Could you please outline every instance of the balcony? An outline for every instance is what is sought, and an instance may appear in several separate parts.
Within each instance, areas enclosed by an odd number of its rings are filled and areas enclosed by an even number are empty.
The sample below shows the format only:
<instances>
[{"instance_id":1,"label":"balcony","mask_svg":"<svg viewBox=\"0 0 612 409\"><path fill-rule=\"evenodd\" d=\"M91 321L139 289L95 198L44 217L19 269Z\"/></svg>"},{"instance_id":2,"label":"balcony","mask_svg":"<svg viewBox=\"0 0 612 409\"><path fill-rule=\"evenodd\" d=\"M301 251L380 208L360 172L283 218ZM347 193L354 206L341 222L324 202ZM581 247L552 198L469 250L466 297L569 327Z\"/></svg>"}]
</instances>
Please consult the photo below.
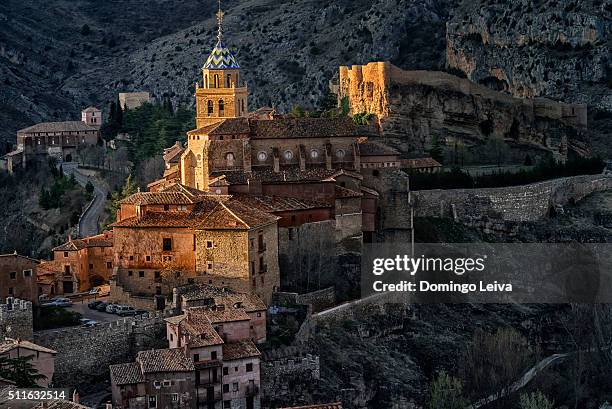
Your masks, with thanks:
<instances>
[{"instance_id":1,"label":"balcony","mask_svg":"<svg viewBox=\"0 0 612 409\"><path fill-rule=\"evenodd\" d=\"M222 365L221 361L217 359L218 360L212 360L196 361L194 364L197 370L198 369L204 369L217 367L221 367Z\"/></svg>"}]
</instances>

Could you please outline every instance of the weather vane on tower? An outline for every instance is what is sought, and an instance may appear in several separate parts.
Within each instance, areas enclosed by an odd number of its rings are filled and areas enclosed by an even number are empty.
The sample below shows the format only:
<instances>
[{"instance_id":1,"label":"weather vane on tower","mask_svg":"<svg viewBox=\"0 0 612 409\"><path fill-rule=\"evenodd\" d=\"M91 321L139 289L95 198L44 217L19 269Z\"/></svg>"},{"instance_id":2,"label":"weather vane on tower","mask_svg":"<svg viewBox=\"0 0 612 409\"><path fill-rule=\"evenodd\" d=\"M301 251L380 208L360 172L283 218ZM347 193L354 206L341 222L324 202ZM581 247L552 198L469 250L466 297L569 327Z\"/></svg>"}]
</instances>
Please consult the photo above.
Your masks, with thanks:
<instances>
[{"instance_id":1,"label":"weather vane on tower","mask_svg":"<svg viewBox=\"0 0 612 409\"><path fill-rule=\"evenodd\" d=\"M222 11L221 6L221 0L218 0L218 12L216 13L218 25L218 40L221 41L222 37L222 26L223 18L225 13Z\"/></svg>"}]
</instances>

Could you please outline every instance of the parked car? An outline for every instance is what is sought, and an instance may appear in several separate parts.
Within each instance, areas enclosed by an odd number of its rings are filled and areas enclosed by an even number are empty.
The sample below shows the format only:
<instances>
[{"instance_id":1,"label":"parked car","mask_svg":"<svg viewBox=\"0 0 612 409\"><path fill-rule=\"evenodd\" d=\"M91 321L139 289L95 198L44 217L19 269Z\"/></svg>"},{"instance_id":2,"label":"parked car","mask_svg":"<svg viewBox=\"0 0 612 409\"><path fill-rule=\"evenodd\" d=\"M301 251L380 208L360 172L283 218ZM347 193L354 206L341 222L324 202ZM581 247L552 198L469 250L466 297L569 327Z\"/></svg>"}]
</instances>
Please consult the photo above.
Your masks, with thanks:
<instances>
[{"instance_id":1,"label":"parked car","mask_svg":"<svg viewBox=\"0 0 612 409\"><path fill-rule=\"evenodd\" d=\"M110 293L110 285L106 284L107 285L96 286L98 287L93 287L89 292L90 295L94 295L100 297L108 296Z\"/></svg>"},{"instance_id":2,"label":"parked car","mask_svg":"<svg viewBox=\"0 0 612 409\"><path fill-rule=\"evenodd\" d=\"M116 304L108 304L106 308L106 312L109 313L116 313L116 308L120 305Z\"/></svg>"},{"instance_id":3,"label":"parked car","mask_svg":"<svg viewBox=\"0 0 612 409\"><path fill-rule=\"evenodd\" d=\"M66 298L60 297L58 297L53 299L49 302L43 304L42 306L45 307L62 307L60 308L68 307L72 306L72 301Z\"/></svg>"},{"instance_id":4,"label":"parked car","mask_svg":"<svg viewBox=\"0 0 612 409\"><path fill-rule=\"evenodd\" d=\"M88 308L91 309L95 309L103 302L99 300L95 300L88 303Z\"/></svg>"},{"instance_id":5,"label":"parked car","mask_svg":"<svg viewBox=\"0 0 612 409\"><path fill-rule=\"evenodd\" d=\"M95 309L98 311L102 312L106 311L107 305L108 307L108 303L104 302L101 302Z\"/></svg>"},{"instance_id":6,"label":"parked car","mask_svg":"<svg viewBox=\"0 0 612 409\"><path fill-rule=\"evenodd\" d=\"M83 318L78 321L80 321L82 326L85 327L92 327L98 324L98 321L92 320L87 318Z\"/></svg>"},{"instance_id":7,"label":"parked car","mask_svg":"<svg viewBox=\"0 0 612 409\"><path fill-rule=\"evenodd\" d=\"M120 316L123 317L128 316L132 316L137 315L137 311L134 307L130 306L122 305L120 305L115 308L115 313Z\"/></svg>"}]
</instances>

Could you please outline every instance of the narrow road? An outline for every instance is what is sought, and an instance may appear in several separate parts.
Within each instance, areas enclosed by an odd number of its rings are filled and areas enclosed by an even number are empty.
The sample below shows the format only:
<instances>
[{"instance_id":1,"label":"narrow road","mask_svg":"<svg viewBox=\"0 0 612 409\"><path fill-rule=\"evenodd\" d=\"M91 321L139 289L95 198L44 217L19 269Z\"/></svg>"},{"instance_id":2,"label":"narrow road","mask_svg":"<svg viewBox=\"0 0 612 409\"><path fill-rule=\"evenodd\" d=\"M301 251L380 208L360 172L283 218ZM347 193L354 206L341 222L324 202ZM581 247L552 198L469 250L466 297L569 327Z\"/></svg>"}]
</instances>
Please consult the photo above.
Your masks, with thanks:
<instances>
[{"instance_id":1,"label":"narrow road","mask_svg":"<svg viewBox=\"0 0 612 409\"><path fill-rule=\"evenodd\" d=\"M86 186L87 182L90 180L94 187L94 201L89 205L81 216L78 228L78 233L79 237L86 237L98 234L99 230L99 220L104 210L106 204L107 190L105 186L94 178L91 178L79 172L77 163L73 162L66 162L62 164L63 173L68 176L73 175L78 183L82 186Z\"/></svg>"}]
</instances>

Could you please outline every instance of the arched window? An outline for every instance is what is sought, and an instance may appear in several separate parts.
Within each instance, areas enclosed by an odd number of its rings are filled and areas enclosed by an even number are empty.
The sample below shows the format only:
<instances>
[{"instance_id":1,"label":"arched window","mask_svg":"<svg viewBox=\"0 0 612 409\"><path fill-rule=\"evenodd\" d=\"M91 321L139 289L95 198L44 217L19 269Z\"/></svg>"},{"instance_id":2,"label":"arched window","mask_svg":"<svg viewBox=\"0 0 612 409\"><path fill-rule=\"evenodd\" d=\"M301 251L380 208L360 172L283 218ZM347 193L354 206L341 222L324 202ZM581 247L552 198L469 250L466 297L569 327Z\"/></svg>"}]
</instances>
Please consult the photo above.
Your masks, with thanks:
<instances>
[{"instance_id":1,"label":"arched window","mask_svg":"<svg viewBox=\"0 0 612 409\"><path fill-rule=\"evenodd\" d=\"M241 102L241 112L244 113L245 111L244 99L242 99Z\"/></svg>"},{"instance_id":2,"label":"arched window","mask_svg":"<svg viewBox=\"0 0 612 409\"><path fill-rule=\"evenodd\" d=\"M214 87L217 88L219 87L219 78L218 74L215 74L214 77Z\"/></svg>"},{"instance_id":3,"label":"arched window","mask_svg":"<svg viewBox=\"0 0 612 409\"><path fill-rule=\"evenodd\" d=\"M207 105L208 116L209 114L210 116L213 112L213 104L212 100L208 100Z\"/></svg>"},{"instance_id":4,"label":"arched window","mask_svg":"<svg viewBox=\"0 0 612 409\"><path fill-rule=\"evenodd\" d=\"M219 112L219 116L223 116L224 112L224 102L223 100L219 100L218 105Z\"/></svg>"},{"instance_id":5,"label":"arched window","mask_svg":"<svg viewBox=\"0 0 612 409\"><path fill-rule=\"evenodd\" d=\"M231 74L227 74L227 78L226 87L231 87Z\"/></svg>"},{"instance_id":6,"label":"arched window","mask_svg":"<svg viewBox=\"0 0 612 409\"><path fill-rule=\"evenodd\" d=\"M233 167L234 165L235 157L233 153L232 152L228 152L226 155L227 166L229 167Z\"/></svg>"},{"instance_id":7,"label":"arched window","mask_svg":"<svg viewBox=\"0 0 612 409\"><path fill-rule=\"evenodd\" d=\"M209 88L208 83L208 77L207 73L204 77L204 88Z\"/></svg>"}]
</instances>

